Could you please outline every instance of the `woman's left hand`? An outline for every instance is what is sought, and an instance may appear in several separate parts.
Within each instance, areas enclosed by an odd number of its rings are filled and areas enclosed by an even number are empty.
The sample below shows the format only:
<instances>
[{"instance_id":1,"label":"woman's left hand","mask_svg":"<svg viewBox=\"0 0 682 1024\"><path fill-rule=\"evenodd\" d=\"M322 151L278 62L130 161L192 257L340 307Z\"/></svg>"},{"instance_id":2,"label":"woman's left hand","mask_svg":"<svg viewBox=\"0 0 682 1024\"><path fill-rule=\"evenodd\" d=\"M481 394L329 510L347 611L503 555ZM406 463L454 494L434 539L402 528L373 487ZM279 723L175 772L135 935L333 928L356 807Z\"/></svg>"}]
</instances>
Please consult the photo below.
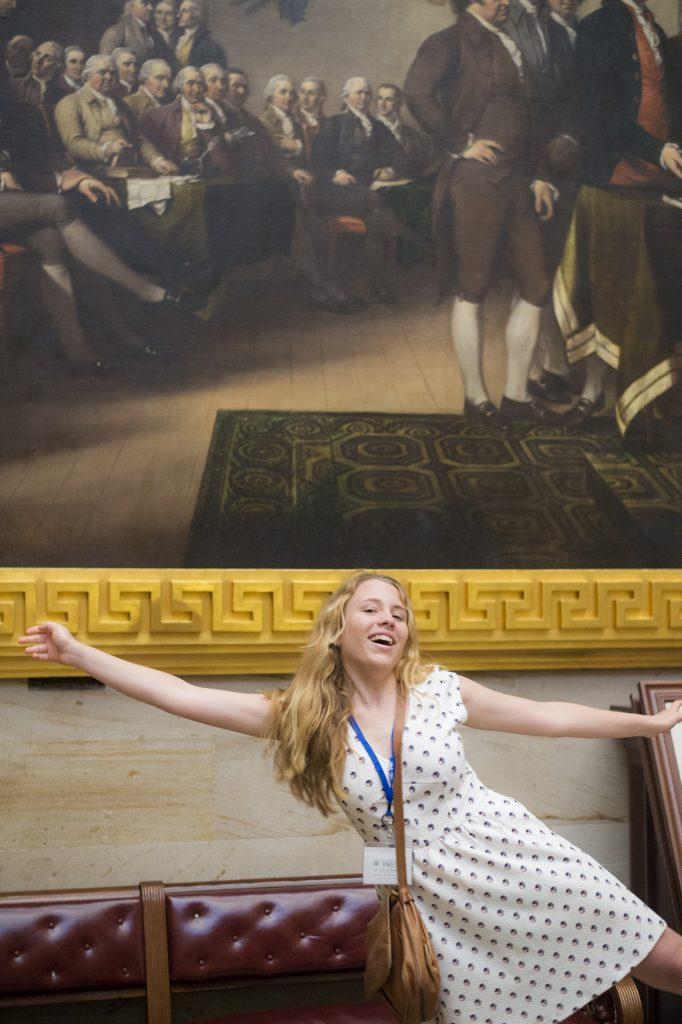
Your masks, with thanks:
<instances>
[{"instance_id":1,"label":"woman's left hand","mask_svg":"<svg viewBox=\"0 0 682 1024\"><path fill-rule=\"evenodd\" d=\"M660 734L670 732L677 724L682 723L682 699L676 699L669 707L653 716L652 719L656 726L656 730L655 734Z\"/></svg>"}]
</instances>

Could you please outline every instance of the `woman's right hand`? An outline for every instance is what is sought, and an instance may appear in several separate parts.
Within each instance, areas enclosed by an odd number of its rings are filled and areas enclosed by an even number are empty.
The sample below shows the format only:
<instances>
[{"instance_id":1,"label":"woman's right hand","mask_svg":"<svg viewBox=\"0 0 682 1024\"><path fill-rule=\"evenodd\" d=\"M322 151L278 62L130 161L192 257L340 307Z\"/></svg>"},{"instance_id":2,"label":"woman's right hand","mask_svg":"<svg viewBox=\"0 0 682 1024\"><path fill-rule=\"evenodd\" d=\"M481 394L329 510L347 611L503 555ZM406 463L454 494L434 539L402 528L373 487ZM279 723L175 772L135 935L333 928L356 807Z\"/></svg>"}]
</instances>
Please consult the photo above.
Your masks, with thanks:
<instances>
[{"instance_id":1,"label":"woman's right hand","mask_svg":"<svg viewBox=\"0 0 682 1024\"><path fill-rule=\"evenodd\" d=\"M44 622L28 628L25 635L19 638L19 643L24 647L25 653L38 660L52 661L63 664L71 664L76 651L81 645L72 635L66 626L53 622Z\"/></svg>"}]
</instances>

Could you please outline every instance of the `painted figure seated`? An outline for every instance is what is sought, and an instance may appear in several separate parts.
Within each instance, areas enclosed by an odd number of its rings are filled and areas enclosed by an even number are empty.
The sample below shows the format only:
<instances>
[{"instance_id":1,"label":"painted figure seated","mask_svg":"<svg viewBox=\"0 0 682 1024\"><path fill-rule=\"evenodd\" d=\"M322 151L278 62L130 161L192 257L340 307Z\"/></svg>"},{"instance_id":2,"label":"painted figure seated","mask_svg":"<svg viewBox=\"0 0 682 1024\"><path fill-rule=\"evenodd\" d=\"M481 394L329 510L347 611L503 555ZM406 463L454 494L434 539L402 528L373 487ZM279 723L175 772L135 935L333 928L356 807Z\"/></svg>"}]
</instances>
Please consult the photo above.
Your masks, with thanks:
<instances>
[{"instance_id":1,"label":"painted figure seated","mask_svg":"<svg viewBox=\"0 0 682 1024\"><path fill-rule=\"evenodd\" d=\"M35 47L34 41L27 35L19 34L11 38L7 44L5 51L5 70L9 79L16 79L25 77L30 72L31 55Z\"/></svg>"},{"instance_id":2,"label":"painted figure seated","mask_svg":"<svg viewBox=\"0 0 682 1024\"><path fill-rule=\"evenodd\" d=\"M136 93L124 98L124 101L132 113L135 120L138 124L147 112L158 107L168 101L171 91L171 83L172 75L170 65L163 59L151 59L143 64L139 75L140 86Z\"/></svg>"},{"instance_id":3,"label":"painted figure seated","mask_svg":"<svg viewBox=\"0 0 682 1024\"><path fill-rule=\"evenodd\" d=\"M418 177L428 172L435 159L435 148L431 140L421 132L404 121L402 117L403 101L402 91L398 85L391 83L382 83L377 87L375 104L376 118L392 133L404 156L404 169L408 177Z\"/></svg>"},{"instance_id":4,"label":"painted figure seated","mask_svg":"<svg viewBox=\"0 0 682 1024\"><path fill-rule=\"evenodd\" d=\"M309 160L312 154L312 146L319 134L326 117L324 110L324 105L327 98L327 89L325 83L321 78L313 76L306 76L299 84L297 92L297 99L295 107L295 117L303 131L306 149Z\"/></svg>"},{"instance_id":5,"label":"painted figure seated","mask_svg":"<svg viewBox=\"0 0 682 1024\"><path fill-rule=\"evenodd\" d=\"M64 50L58 42L47 41L40 44L32 53L30 69L27 75L22 78L13 80L12 87L15 96L21 101L35 108L43 107L50 109L60 100L61 94L58 85L58 79L64 65Z\"/></svg>"},{"instance_id":6,"label":"painted figure seated","mask_svg":"<svg viewBox=\"0 0 682 1024\"><path fill-rule=\"evenodd\" d=\"M310 185L313 179L310 169L303 129L294 116L294 108L296 97L296 91L293 79L286 74L278 74L271 77L264 90L265 111L261 116L261 121L270 137L280 174L291 178L303 186Z\"/></svg>"},{"instance_id":7,"label":"painted figure seated","mask_svg":"<svg viewBox=\"0 0 682 1024\"><path fill-rule=\"evenodd\" d=\"M137 91L139 66L136 54L130 49L126 47L118 47L111 55L116 67L116 80L114 85L113 94L117 99L124 99Z\"/></svg>"},{"instance_id":8,"label":"painted figure seated","mask_svg":"<svg viewBox=\"0 0 682 1024\"><path fill-rule=\"evenodd\" d=\"M190 173L202 177L210 177L229 173L222 118L219 109L205 98L206 88L203 76L198 68L189 66L181 69L174 82L175 100L167 105L149 109L142 118L141 126L144 133L165 157L184 173Z\"/></svg>"},{"instance_id":9,"label":"painted figure seated","mask_svg":"<svg viewBox=\"0 0 682 1024\"><path fill-rule=\"evenodd\" d=\"M86 54L83 48L77 45L68 45L64 51L64 67L62 73L58 76L56 84L61 98L76 92L83 86L83 75L86 59Z\"/></svg>"},{"instance_id":10,"label":"painted figure seated","mask_svg":"<svg viewBox=\"0 0 682 1024\"><path fill-rule=\"evenodd\" d=\"M319 217L349 216L361 219L366 227L366 252L368 259L373 290L381 300L393 304L397 301L393 288L395 276L394 258L397 241L402 237L408 240L419 250L424 250L424 241L383 201L379 192L371 188L374 182L395 180L404 176L406 169L405 156L392 132L369 113L373 93L370 83L364 77L353 77L346 82L341 94L344 111L326 119L312 147L312 169L317 177L310 191L310 203Z\"/></svg>"},{"instance_id":11,"label":"painted figure seated","mask_svg":"<svg viewBox=\"0 0 682 1024\"><path fill-rule=\"evenodd\" d=\"M107 169L118 165L127 167L146 164L160 174L174 173L175 168L137 128L130 109L113 95L115 80L115 66L111 56L99 54L88 59L84 73L84 86L77 92L61 99L55 110L56 127L65 149L72 161L85 169L98 173L106 173Z\"/></svg>"}]
</instances>

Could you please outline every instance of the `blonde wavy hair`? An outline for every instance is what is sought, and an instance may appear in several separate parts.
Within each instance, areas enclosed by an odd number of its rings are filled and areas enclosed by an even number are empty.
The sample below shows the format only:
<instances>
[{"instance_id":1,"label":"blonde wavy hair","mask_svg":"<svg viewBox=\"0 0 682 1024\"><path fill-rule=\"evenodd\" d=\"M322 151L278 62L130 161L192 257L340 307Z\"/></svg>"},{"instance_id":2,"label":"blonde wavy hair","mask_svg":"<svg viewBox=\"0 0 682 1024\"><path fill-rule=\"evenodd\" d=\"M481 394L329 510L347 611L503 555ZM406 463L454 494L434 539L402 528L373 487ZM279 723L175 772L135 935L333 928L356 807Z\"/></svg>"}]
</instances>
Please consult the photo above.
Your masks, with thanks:
<instances>
[{"instance_id":1,"label":"blonde wavy hair","mask_svg":"<svg viewBox=\"0 0 682 1024\"><path fill-rule=\"evenodd\" d=\"M408 638L396 672L399 686L406 691L423 681L429 671L420 661L414 614L408 596L399 581L387 575L360 570L348 577L323 605L304 650L299 668L288 687L268 694L275 707L268 736L273 757L276 778L287 783L294 795L308 805L316 807L326 816L338 809L334 799L343 797L342 778L347 748L347 730L350 713L350 706L338 642L345 628L345 610L347 603L362 583L371 580L385 581L395 587L406 609Z\"/></svg>"}]
</instances>

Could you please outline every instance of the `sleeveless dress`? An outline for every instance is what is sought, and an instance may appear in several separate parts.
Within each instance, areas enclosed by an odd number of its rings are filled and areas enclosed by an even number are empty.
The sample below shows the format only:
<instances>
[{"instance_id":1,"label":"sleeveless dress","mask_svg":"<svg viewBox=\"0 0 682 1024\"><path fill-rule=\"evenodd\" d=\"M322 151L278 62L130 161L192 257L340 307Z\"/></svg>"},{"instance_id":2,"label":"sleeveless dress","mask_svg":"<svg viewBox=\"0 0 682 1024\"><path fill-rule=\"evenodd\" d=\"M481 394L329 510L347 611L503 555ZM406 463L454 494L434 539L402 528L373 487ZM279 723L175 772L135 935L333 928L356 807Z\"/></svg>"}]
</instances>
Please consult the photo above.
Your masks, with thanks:
<instances>
[{"instance_id":1,"label":"sleeveless dress","mask_svg":"<svg viewBox=\"0 0 682 1024\"><path fill-rule=\"evenodd\" d=\"M651 951L667 924L594 859L552 831L516 800L486 788L466 762L459 728L467 719L458 675L436 667L426 681L409 692L402 752L406 847L413 850L413 895L433 942L441 973L441 1005L435 1024L557 1024L629 973ZM341 807L366 844L393 845L393 837L379 822L387 806L378 775L350 726Z\"/></svg>"}]
</instances>

